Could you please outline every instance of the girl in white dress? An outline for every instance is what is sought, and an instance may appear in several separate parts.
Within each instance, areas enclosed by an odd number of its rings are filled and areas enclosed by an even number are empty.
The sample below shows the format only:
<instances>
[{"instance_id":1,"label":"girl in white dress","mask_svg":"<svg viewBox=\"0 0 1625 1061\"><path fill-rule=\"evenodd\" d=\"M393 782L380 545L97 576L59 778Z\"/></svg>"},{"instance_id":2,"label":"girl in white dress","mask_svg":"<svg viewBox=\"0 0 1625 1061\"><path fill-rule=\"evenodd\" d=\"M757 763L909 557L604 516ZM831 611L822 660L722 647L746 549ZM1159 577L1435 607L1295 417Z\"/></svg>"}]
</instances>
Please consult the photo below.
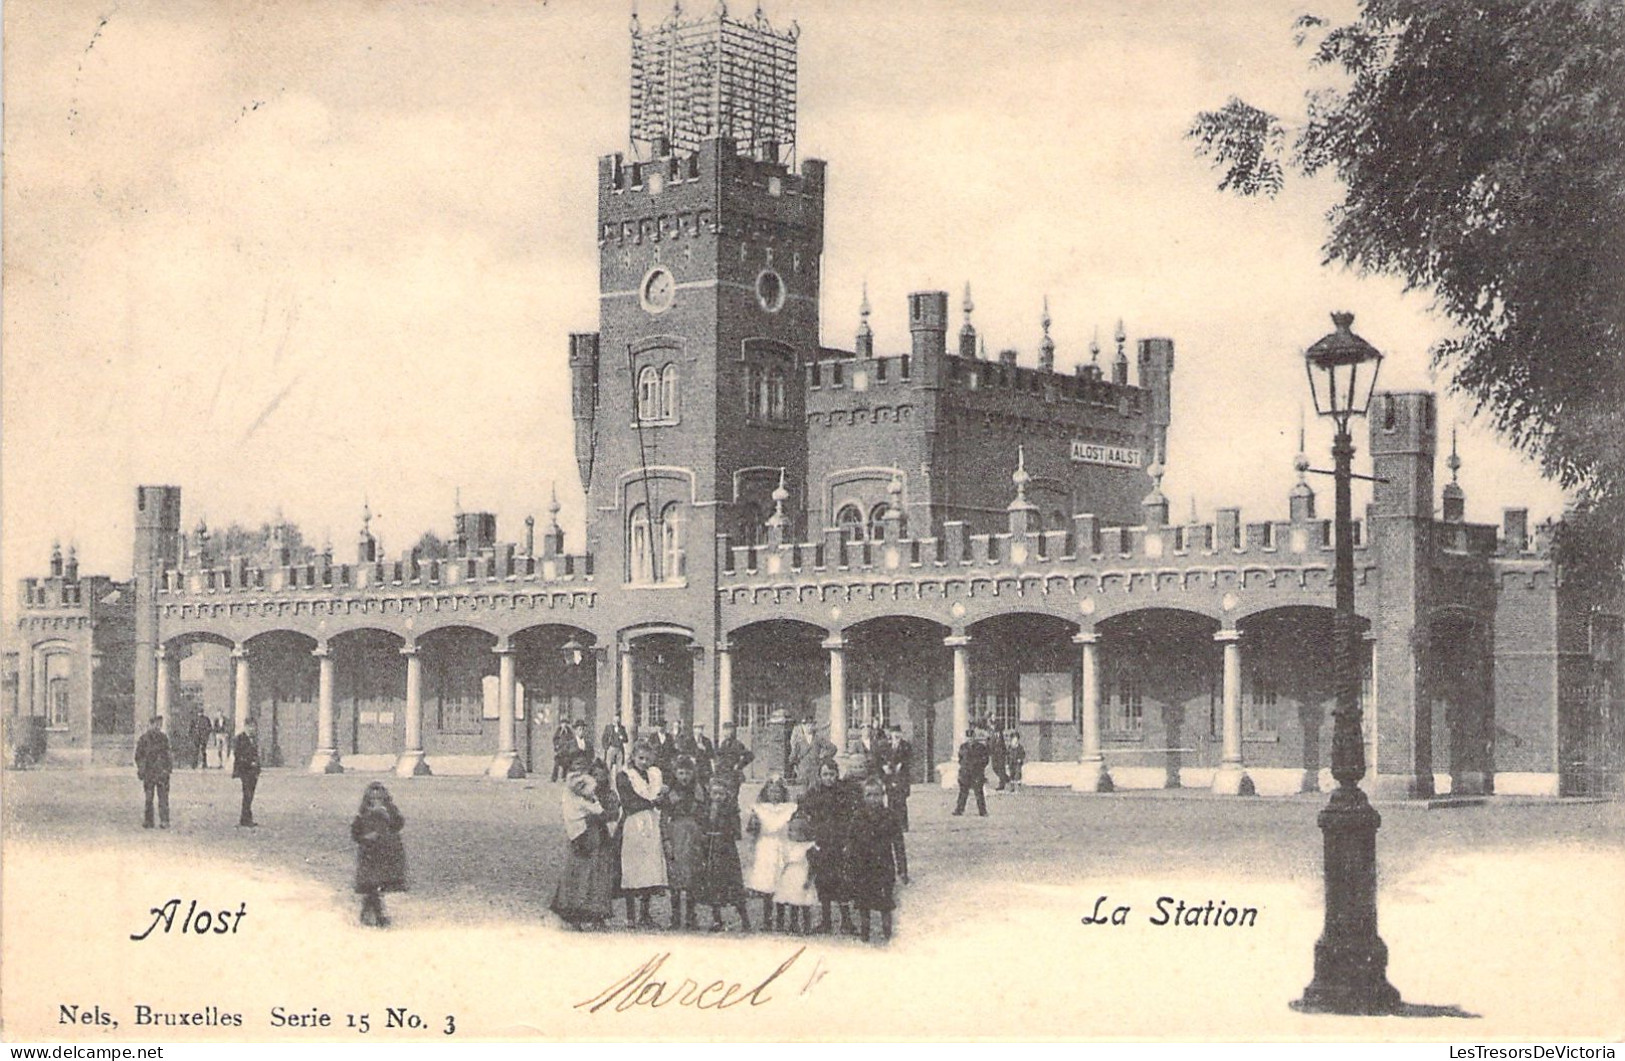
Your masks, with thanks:
<instances>
[{"instance_id":1,"label":"girl in white dress","mask_svg":"<svg viewBox=\"0 0 1625 1061\"><path fill-rule=\"evenodd\" d=\"M616 786L624 815L621 838L621 869L620 894L626 897L628 921L639 927L654 928L650 914L650 897L667 891L668 879L658 804L666 790L661 770L653 764L653 749L640 741L633 754L633 760L618 773Z\"/></svg>"},{"instance_id":2,"label":"girl in white dress","mask_svg":"<svg viewBox=\"0 0 1625 1061\"><path fill-rule=\"evenodd\" d=\"M787 827L784 845L784 858L774 895L776 928L803 935L812 929L812 910L819 905L818 893L810 869L810 853L814 847L810 830L804 818L792 817Z\"/></svg>"},{"instance_id":3,"label":"girl in white dress","mask_svg":"<svg viewBox=\"0 0 1625 1061\"><path fill-rule=\"evenodd\" d=\"M762 899L763 925L773 925L774 897L782 867L787 827L798 806L789 800L788 788L781 777L774 775L764 785L753 807L747 830L755 839L754 854L745 878L746 889Z\"/></svg>"}]
</instances>

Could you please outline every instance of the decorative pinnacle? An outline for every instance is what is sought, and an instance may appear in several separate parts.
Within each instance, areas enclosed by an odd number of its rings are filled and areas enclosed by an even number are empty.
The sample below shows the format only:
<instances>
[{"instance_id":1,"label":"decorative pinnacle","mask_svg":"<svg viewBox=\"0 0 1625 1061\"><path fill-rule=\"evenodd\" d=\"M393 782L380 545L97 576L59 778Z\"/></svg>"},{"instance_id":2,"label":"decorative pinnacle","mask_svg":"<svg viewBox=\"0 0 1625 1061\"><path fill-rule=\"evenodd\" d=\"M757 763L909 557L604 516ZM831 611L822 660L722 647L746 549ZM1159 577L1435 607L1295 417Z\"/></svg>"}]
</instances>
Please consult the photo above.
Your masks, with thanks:
<instances>
[{"instance_id":1,"label":"decorative pinnacle","mask_svg":"<svg viewBox=\"0 0 1625 1061\"><path fill-rule=\"evenodd\" d=\"M867 335L871 334L869 319L871 311L867 288L867 281L865 280L862 286L862 296L859 309L860 317L859 335Z\"/></svg>"},{"instance_id":2,"label":"decorative pinnacle","mask_svg":"<svg viewBox=\"0 0 1625 1061\"><path fill-rule=\"evenodd\" d=\"M1018 466L1011 477L1017 488L1016 502L1026 504L1025 489L1031 478L1025 467L1024 446L1018 444Z\"/></svg>"},{"instance_id":3,"label":"decorative pinnacle","mask_svg":"<svg viewBox=\"0 0 1625 1061\"><path fill-rule=\"evenodd\" d=\"M457 514L461 514L462 510L460 498L460 486L457 486L454 490L454 512Z\"/></svg>"},{"instance_id":4,"label":"decorative pinnacle","mask_svg":"<svg viewBox=\"0 0 1625 1061\"><path fill-rule=\"evenodd\" d=\"M363 526L362 530L364 535L370 534L370 523L373 517L370 507L370 501L364 493L364 498L362 518Z\"/></svg>"},{"instance_id":5,"label":"decorative pinnacle","mask_svg":"<svg viewBox=\"0 0 1625 1061\"><path fill-rule=\"evenodd\" d=\"M782 467L778 484L770 495L774 503L774 511L767 522L768 527L782 527L786 520L784 509L784 503L789 497L789 492L786 485L786 472Z\"/></svg>"},{"instance_id":6,"label":"decorative pinnacle","mask_svg":"<svg viewBox=\"0 0 1625 1061\"><path fill-rule=\"evenodd\" d=\"M903 482L900 473L894 473L887 487L888 499L888 509L887 516L901 515L899 500L903 490Z\"/></svg>"},{"instance_id":7,"label":"decorative pinnacle","mask_svg":"<svg viewBox=\"0 0 1625 1061\"><path fill-rule=\"evenodd\" d=\"M971 323L971 318L974 308L970 283L967 281L964 287L964 292L962 302L962 309L965 319L965 325L968 327Z\"/></svg>"},{"instance_id":8,"label":"decorative pinnacle","mask_svg":"<svg viewBox=\"0 0 1625 1061\"><path fill-rule=\"evenodd\" d=\"M1160 452L1154 454L1152 463L1146 468L1147 474L1153 479L1153 487L1150 493L1144 499L1143 504L1150 505L1166 505L1166 499L1161 490L1161 482L1165 471Z\"/></svg>"},{"instance_id":9,"label":"decorative pinnacle","mask_svg":"<svg viewBox=\"0 0 1625 1061\"><path fill-rule=\"evenodd\" d=\"M1451 453L1446 463L1451 472L1453 484L1458 482L1458 473L1462 463L1457 452L1457 428L1452 426L1452 444Z\"/></svg>"},{"instance_id":10,"label":"decorative pinnacle","mask_svg":"<svg viewBox=\"0 0 1625 1061\"><path fill-rule=\"evenodd\" d=\"M550 522L552 529L557 530L559 526L558 519L558 515L561 510L561 506L557 498L556 485L556 481L550 486L551 494L549 508Z\"/></svg>"},{"instance_id":11,"label":"decorative pinnacle","mask_svg":"<svg viewBox=\"0 0 1625 1061\"><path fill-rule=\"evenodd\" d=\"M1124 348L1126 336L1123 320L1119 317L1116 327L1114 336L1117 348L1117 360L1127 360Z\"/></svg>"},{"instance_id":12,"label":"decorative pinnacle","mask_svg":"<svg viewBox=\"0 0 1625 1061\"><path fill-rule=\"evenodd\" d=\"M1044 337L1047 341L1050 337L1051 318L1047 293L1043 298L1043 306L1041 322Z\"/></svg>"},{"instance_id":13,"label":"decorative pinnacle","mask_svg":"<svg viewBox=\"0 0 1625 1061\"><path fill-rule=\"evenodd\" d=\"M987 360L986 339L985 335L979 336L978 357L981 360Z\"/></svg>"},{"instance_id":14,"label":"decorative pinnacle","mask_svg":"<svg viewBox=\"0 0 1625 1061\"><path fill-rule=\"evenodd\" d=\"M1098 362L1101 347L1099 343L1099 330L1097 325L1094 331L1089 347L1092 362Z\"/></svg>"}]
</instances>

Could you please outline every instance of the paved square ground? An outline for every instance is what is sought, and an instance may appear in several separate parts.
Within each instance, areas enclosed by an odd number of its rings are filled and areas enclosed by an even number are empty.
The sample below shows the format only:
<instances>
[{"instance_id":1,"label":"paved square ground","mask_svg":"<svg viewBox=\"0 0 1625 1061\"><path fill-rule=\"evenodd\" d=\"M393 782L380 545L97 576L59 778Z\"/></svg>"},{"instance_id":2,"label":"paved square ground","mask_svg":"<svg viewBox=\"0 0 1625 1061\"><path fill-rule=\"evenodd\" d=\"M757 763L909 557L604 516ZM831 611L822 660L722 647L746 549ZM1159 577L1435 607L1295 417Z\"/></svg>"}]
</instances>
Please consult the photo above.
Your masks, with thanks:
<instances>
[{"instance_id":1,"label":"paved square ground","mask_svg":"<svg viewBox=\"0 0 1625 1061\"><path fill-rule=\"evenodd\" d=\"M349 1030L296 1031L271 1024L272 1008L382 1013L391 1004L457 1020L457 1035L622 1038L1012 1037L1485 1038L1620 1037L1625 1023L1625 803L1503 802L1441 810L1386 806L1379 841L1382 933L1391 951L1390 978L1409 1002L1473 1013L1473 1018L1307 1018L1286 1008L1308 982L1320 915L1320 837L1314 821L1324 797L1225 799L1196 793L1089 796L1042 790L990 795L990 818L951 818L948 792L916 788L908 844L914 883L901 891L897 939L887 948L842 939L566 931L546 912L562 857L558 786L540 780L386 779L405 818L412 892L391 899L396 926L384 932L357 926L349 822L369 775L310 776L293 770L267 771L260 784L254 831L235 828L238 787L223 771L177 771L172 789L173 829L140 829L140 788L131 771L39 771L5 774L2 1016L8 1037L95 1038L96 1030L58 1024L60 1004L99 1005L122 1020L114 1038L344 1038ZM708 1013L676 1006L590 1013L574 1007L658 954L671 954L655 978L758 982L806 943L808 948L766 993L772 1001ZM152 924L151 910L172 898L249 911L235 935L128 937ZM1173 904L1257 907L1250 929L1154 925L1161 896ZM137 1003L165 1011L210 1007L243 1014L243 1028L140 1028L132 1023ZM1129 905L1126 926L1083 924L1103 895L1105 911ZM427 1037L429 1032L373 1029L368 1036Z\"/></svg>"}]
</instances>

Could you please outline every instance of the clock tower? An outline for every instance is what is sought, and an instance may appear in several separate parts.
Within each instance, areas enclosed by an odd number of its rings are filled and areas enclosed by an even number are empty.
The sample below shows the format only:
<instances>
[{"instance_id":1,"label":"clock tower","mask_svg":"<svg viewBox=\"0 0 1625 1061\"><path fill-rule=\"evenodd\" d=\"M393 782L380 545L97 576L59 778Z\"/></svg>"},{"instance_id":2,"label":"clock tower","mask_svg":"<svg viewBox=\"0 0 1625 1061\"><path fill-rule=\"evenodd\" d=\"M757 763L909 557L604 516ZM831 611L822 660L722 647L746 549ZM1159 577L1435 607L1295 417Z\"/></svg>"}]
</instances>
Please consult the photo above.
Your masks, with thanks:
<instances>
[{"instance_id":1,"label":"clock tower","mask_svg":"<svg viewBox=\"0 0 1625 1061\"><path fill-rule=\"evenodd\" d=\"M785 516L800 531L805 509L807 452L804 368L818 357L825 163L795 158L796 30L778 31L762 16L736 20L720 5L711 15L688 19L678 10L652 31L633 20L630 150L601 158L598 166L599 330L570 338L577 458L588 505L588 536L601 607L623 604L622 649L639 626L692 636L688 651L698 669L715 646L716 534L725 533L736 543L756 541L773 509L772 493L782 481L790 496ZM709 705L699 704L692 720L709 726ZM633 689L634 715L642 716L643 691ZM696 674L690 689L713 689Z\"/></svg>"}]
</instances>

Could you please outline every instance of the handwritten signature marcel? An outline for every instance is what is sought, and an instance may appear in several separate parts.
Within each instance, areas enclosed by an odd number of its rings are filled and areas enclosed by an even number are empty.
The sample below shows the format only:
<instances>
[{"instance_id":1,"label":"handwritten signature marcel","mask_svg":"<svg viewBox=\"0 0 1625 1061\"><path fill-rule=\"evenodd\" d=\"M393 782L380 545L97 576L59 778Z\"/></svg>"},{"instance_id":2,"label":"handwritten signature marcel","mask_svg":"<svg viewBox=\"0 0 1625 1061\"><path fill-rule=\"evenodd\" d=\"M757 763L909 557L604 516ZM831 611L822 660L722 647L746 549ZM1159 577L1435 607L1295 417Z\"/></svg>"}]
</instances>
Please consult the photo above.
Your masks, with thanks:
<instances>
[{"instance_id":1,"label":"handwritten signature marcel","mask_svg":"<svg viewBox=\"0 0 1625 1061\"><path fill-rule=\"evenodd\" d=\"M766 990L789 971L807 950L802 946L752 988L747 990L742 982L729 983L720 978L704 984L689 976L676 983L669 975L656 979L672 952L657 953L629 973L618 978L595 996L576 1004L574 1008L596 1014L607 1007L618 1013L641 1006L657 1009L673 1004L696 1009L726 1010L747 1002L752 1007L763 1005L774 999ZM822 974L816 970L806 985L809 989Z\"/></svg>"}]
</instances>

